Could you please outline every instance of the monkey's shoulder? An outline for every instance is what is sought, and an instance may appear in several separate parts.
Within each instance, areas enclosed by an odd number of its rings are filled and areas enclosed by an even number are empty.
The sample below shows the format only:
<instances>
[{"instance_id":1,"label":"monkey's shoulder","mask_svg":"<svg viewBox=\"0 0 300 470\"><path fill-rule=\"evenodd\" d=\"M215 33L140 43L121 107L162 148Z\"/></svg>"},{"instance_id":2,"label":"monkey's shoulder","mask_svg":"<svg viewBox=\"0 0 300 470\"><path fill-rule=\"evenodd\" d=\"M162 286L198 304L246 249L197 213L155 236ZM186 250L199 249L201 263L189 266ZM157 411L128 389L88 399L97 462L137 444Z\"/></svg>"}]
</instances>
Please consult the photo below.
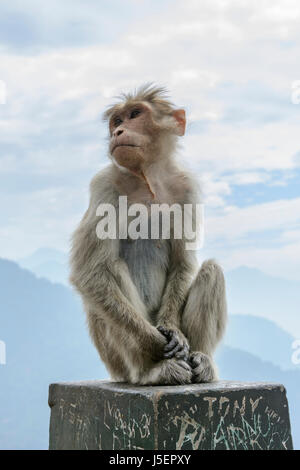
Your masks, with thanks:
<instances>
[{"instance_id":1,"label":"monkey's shoulder","mask_svg":"<svg viewBox=\"0 0 300 470\"><path fill-rule=\"evenodd\" d=\"M109 203L115 206L118 201L118 193L115 188L113 182L113 177L112 166L110 165L97 173L92 179L90 183L90 193L91 201L96 204L103 203Z\"/></svg>"},{"instance_id":2,"label":"monkey's shoulder","mask_svg":"<svg viewBox=\"0 0 300 470\"><path fill-rule=\"evenodd\" d=\"M173 196L174 201L182 204L193 203L197 203L201 202L201 191L200 184L192 174L187 171L180 170L175 173L171 175L167 183L168 189Z\"/></svg>"}]
</instances>

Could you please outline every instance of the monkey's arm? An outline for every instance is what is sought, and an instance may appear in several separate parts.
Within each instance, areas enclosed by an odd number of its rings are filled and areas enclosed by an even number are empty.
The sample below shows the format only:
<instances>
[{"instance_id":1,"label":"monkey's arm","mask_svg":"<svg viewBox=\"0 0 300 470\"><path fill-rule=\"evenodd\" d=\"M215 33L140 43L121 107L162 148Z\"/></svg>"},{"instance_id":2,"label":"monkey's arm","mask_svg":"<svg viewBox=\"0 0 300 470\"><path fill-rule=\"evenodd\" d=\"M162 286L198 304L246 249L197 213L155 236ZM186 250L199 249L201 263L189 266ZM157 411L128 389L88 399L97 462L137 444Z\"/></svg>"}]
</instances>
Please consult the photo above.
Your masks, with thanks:
<instances>
[{"instance_id":1,"label":"monkey's arm","mask_svg":"<svg viewBox=\"0 0 300 470\"><path fill-rule=\"evenodd\" d=\"M192 281L192 277L194 272L193 266L187 255L186 259L179 259L176 257L170 270L165 289L160 310L157 318L158 330L165 335L168 341L164 351L164 357L169 358L175 356L178 358L187 358L189 351L189 346L187 340L181 331L181 316L188 293Z\"/></svg>"},{"instance_id":2,"label":"monkey's arm","mask_svg":"<svg viewBox=\"0 0 300 470\"><path fill-rule=\"evenodd\" d=\"M83 299L91 303L105 314L119 325L121 331L126 331L129 344L132 337L139 344L142 351L154 360L160 360L163 356L163 349L167 341L163 335L147 320L146 308L138 295L124 263L119 258L119 247L118 240L106 239L102 240L97 237L96 228L99 220L96 216L96 211L101 201L115 205L114 194L107 187L101 178L92 182L91 187L91 198L89 207L73 237L71 260L71 282L81 294ZM129 299L134 295L134 305ZM97 191L101 188L101 194Z\"/></svg>"},{"instance_id":3,"label":"monkey's arm","mask_svg":"<svg viewBox=\"0 0 300 470\"><path fill-rule=\"evenodd\" d=\"M174 257L169 271L160 309L158 315L158 324L167 327L180 328L181 314L192 280L194 272L194 266L189 260L189 258L185 259L180 256L180 258Z\"/></svg>"},{"instance_id":4,"label":"monkey's arm","mask_svg":"<svg viewBox=\"0 0 300 470\"><path fill-rule=\"evenodd\" d=\"M184 218L184 221L189 220L191 227L194 231L192 235L193 239L188 241L185 237L185 226L183 231L183 235L181 239L171 238L171 262L169 272L160 310L158 314L158 322L159 330L165 335L169 342L165 349L165 357L187 357L189 347L187 340L181 331L181 316L195 272L196 264L195 252L186 249L186 243L191 241L196 242L198 234L196 203L199 197L198 188L191 180L190 185L186 195L186 199L181 205L189 204L189 210L186 205L183 210L188 210L187 215L188 219Z\"/></svg>"}]
</instances>

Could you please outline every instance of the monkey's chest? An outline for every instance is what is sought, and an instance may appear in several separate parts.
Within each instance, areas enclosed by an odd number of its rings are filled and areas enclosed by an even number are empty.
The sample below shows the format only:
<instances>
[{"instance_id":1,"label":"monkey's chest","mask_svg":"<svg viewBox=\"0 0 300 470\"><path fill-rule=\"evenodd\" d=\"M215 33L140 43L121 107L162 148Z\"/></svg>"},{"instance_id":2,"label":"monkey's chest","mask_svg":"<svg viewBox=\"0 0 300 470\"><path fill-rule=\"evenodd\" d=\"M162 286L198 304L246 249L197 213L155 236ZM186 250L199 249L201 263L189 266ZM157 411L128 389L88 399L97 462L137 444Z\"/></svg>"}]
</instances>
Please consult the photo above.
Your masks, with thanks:
<instances>
[{"instance_id":1,"label":"monkey's chest","mask_svg":"<svg viewBox=\"0 0 300 470\"><path fill-rule=\"evenodd\" d=\"M169 264L170 248L168 240L141 239L133 240L127 239L125 240L120 240L120 257L126 262L132 279L142 299L146 306L149 313L154 312L159 309L166 281L167 272Z\"/></svg>"}]
</instances>

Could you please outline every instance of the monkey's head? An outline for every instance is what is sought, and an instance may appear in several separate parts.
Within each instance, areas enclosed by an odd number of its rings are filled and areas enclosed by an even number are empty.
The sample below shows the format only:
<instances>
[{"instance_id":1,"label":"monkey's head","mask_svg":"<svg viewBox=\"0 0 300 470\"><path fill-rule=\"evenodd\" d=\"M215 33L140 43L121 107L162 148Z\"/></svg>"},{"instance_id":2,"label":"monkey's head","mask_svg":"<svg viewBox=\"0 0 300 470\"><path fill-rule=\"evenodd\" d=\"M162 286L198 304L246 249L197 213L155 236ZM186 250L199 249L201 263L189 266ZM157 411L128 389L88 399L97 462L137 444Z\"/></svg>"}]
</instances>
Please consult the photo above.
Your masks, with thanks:
<instances>
[{"instance_id":1,"label":"monkey's head","mask_svg":"<svg viewBox=\"0 0 300 470\"><path fill-rule=\"evenodd\" d=\"M169 158L172 154L177 141L177 137L184 135L186 123L185 112L183 109L175 109L171 102L166 99L166 93L165 89L149 85L145 85L138 90L135 94L127 94L121 95L121 101L108 109L104 115L104 119L108 120L110 137L109 152L113 162L126 171L144 178L148 168L156 161Z\"/></svg>"}]
</instances>

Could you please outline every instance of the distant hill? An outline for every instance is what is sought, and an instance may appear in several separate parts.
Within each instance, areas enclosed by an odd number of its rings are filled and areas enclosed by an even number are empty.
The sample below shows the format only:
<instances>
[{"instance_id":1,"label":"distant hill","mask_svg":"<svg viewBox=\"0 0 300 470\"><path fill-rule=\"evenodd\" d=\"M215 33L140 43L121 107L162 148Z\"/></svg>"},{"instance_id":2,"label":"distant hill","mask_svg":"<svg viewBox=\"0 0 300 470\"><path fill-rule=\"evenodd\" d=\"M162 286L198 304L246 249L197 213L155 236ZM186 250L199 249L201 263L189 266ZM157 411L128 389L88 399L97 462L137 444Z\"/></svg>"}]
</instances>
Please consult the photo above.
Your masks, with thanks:
<instances>
[{"instance_id":1,"label":"distant hill","mask_svg":"<svg viewBox=\"0 0 300 470\"><path fill-rule=\"evenodd\" d=\"M232 314L249 315L267 319L275 323L292 336L296 338L300 338L300 281L293 281L272 277L256 269L245 267L240 267L234 270L226 272L227 289L229 312ZM67 254L53 249L45 248L41 248L29 256L18 261L21 266L30 270L39 277L43 277L52 281L68 285L68 277L69 271ZM287 367L284 363L281 367Z\"/></svg>"},{"instance_id":2,"label":"distant hill","mask_svg":"<svg viewBox=\"0 0 300 470\"><path fill-rule=\"evenodd\" d=\"M263 273L258 270L245 267L241 267L235 270L226 273L229 312L236 315L231 316L226 336L226 345L253 353L264 360L270 361L283 369L294 369L298 366L293 365L291 361L292 352L291 348L293 340L300 337L300 319L299 315L300 301L300 282L286 280L274 278ZM53 249L41 248L30 256L19 261L21 265L34 272L37 276L68 285L68 267L67 254Z\"/></svg>"},{"instance_id":3,"label":"distant hill","mask_svg":"<svg viewBox=\"0 0 300 470\"><path fill-rule=\"evenodd\" d=\"M50 261L55 261L63 264L66 262L67 256L64 252L51 248L44 247L40 248L30 255L19 260L19 264L22 265L26 264L27 268L31 268L42 263Z\"/></svg>"},{"instance_id":4,"label":"distant hill","mask_svg":"<svg viewBox=\"0 0 300 470\"><path fill-rule=\"evenodd\" d=\"M16 263L0 259L0 339L6 341L7 351L7 366L0 365L0 449L42 449L48 447L49 410L47 404L49 382L68 381L109 377L88 336L81 304L78 298L69 288L37 277L30 272L19 267ZM298 388L300 381L300 371L283 371L269 362L264 362L253 354L224 346L218 350L217 358L222 378L250 381L257 380L281 382L287 387L292 416L295 447L300 448L300 412L299 407L300 399ZM259 354L264 358L269 357L267 349L275 340L278 352L276 360L284 364L286 360L284 349L290 338L269 322L261 323L262 319L249 318L235 318L228 331L228 340L234 345L242 347L247 331L250 339L246 342L248 350L252 348L252 339ZM266 335L270 343L260 345ZM282 348L283 359L279 356Z\"/></svg>"},{"instance_id":5,"label":"distant hill","mask_svg":"<svg viewBox=\"0 0 300 470\"><path fill-rule=\"evenodd\" d=\"M42 279L38 279L30 272L20 268L16 263L0 259L0 339L5 341L7 349L7 365L0 365L0 449L40 449L48 447L49 410L47 404L49 383L56 381L101 378L107 377L106 371L89 339L80 301L69 288Z\"/></svg>"},{"instance_id":6,"label":"distant hill","mask_svg":"<svg viewBox=\"0 0 300 470\"><path fill-rule=\"evenodd\" d=\"M299 387L300 381L300 370L290 371L283 371L269 362L262 361L258 357L243 351L223 346L217 351L216 358L221 379L231 380L252 381L267 381L281 383L285 386L289 402L289 406L294 447L295 449L300 450L300 391Z\"/></svg>"},{"instance_id":7,"label":"distant hill","mask_svg":"<svg viewBox=\"0 0 300 470\"><path fill-rule=\"evenodd\" d=\"M30 270L39 277L42 277L50 280L53 282L58 282L64 284L68 284L68 261L67 254L54 249L48 248L41 248L33 253L33 254L22 259L18 260L20 266Z\"/></svg>"},{"instance_id":8,"label":"distant hill","mask_svg":"<svg viewBox=\"0 0 300 470\"><path fill-rule=\"evenodd\" d=\"M229 310L231 314L249 314L266 318L278 324L284 330L288 332L296 338L300 338L300 281L293 281L272 277L265 274L258 270L245 267L241 267L232 271L226 272L226 276Z\"/></svg>"},{"instance_id":9,"label":"distant hill","mask_svg":"<svg viewBox=\"0 0 300 470\"><path fill-rule=\"evenodd\" d=\"M253 354L265 361L269 361L285 370L295 369L299 370L299 366L293 365L291 360L292 352L292 344L294 340L293 336L283 330L274 323L269 320L255 316L247 315L230 315L225 337L224 343L233 348L240 349Z\"/></svg>"}]
</instances>

